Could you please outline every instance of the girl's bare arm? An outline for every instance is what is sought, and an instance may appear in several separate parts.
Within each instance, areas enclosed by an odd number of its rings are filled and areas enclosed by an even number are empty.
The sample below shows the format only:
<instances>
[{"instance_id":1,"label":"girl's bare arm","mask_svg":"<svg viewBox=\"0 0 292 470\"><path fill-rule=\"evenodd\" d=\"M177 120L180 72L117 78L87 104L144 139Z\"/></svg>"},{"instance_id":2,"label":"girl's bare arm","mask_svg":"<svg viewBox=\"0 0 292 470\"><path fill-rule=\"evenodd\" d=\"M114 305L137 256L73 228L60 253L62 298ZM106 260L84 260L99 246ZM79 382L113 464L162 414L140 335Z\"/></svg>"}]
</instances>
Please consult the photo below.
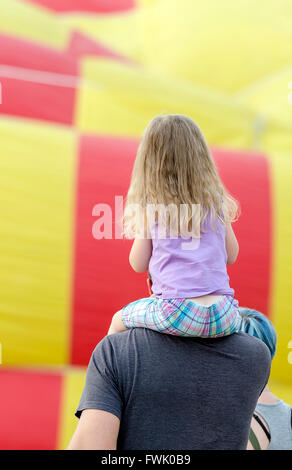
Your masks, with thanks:
<instances>
[{"instance_id":1,"label":"girl's bare arm","mask_svg":"<svg viewBox=\"0 0 292 470\"><path fill-rule=\"evenodd\" d=\"M148 268L150 259L152 254L152 240L145 238L141 239L137 238L134 241L130 252L129 259L130 264L135 271L139 273L145 272Z\"/></svg>"},{"instance_id":2,"label":"girl's bare arm","mask_svg":"<svg viewBox=\"0 0 292 470\"><path fill-rule=\"evenodd\" d=\"M233 264L236 260L239 252L239 245L230 222L226 226L226 242L225 240L226 245L227 259L227 264L229 265Z\"/></svg>"}]
</instances>

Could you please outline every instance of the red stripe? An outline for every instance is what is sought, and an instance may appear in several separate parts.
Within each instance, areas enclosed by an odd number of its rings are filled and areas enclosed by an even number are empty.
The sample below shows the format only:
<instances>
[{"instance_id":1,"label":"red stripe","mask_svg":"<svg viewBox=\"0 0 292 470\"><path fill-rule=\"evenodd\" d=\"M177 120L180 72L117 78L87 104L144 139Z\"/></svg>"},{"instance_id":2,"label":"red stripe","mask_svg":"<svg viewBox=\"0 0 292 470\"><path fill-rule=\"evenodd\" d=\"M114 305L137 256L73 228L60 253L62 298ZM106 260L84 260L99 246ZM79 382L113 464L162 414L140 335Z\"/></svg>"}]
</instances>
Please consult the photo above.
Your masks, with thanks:
<instances>
[{"instance_id":1,"label":"red stripe","mask_svg":"<svg viewBox=\"0 0 292 470\"><path fill-rule=\"evenodd\" d=\"M75 89L48 85L42 85L25 81L12 79L1 78L1 73L0 77L2 88L2 103L0 107L2 114L24 117L39 120L54 122L71 125L73 122L73 116L75 96Z\"/></svg>"},{"instance_id":2,"label":"red stripe","mask_svg":"<svg viewBox=\"0 0 292 470\"><path fill-rule=\"evenodd\" d=\"M221 177L225 185L234 197L239 200L242 212L239 220L233 226L240 245L239 257L235 264L228 268L231 286L235 289L235 295L241 306L247 306L268 314L270 283L271 257L271 230L271 194L268 158L261 154L214 149L213 154Z\"/></svg>"},{"instance_id":3,"label":"red stripe","mask_svg":"<svg viewBox=\"0 0 292 470\"><path fill-rule=\"evenodd\" d=\"M72 57L65 53L56 50L30 41L9 36L1 33L0 36L0 61L1 65L9 65L29 69L77 76L78 74L78 64L76 58Z\"/></svg>"},{"instance_id":4,"label":"red stripe","mask_svg":"<svg viewBox=\"0 0 292 470\"><path fill-rule=\"evenodd\" d=\"M62 379L60 375L1 369L0 374L0 388L1 392L0 409L0 448L6 450L33 450L56 449L57 445L57 436Z\"/></svg>"},{"instance_id":5,"label":"red stripe","mask_svg":"<svg viewBox=\"0 0 292 470\"><path fill-rule=\"evenodd\" d=\"M132 241L118 240L95 240L92 235L92 226L96 218L91 215L93 207L98 203L107 203L113 208L115 195L126 195L138 142L133 140L90 137L82 137L80 147L80 156L77 189L76 228L75 255L72 346L71 361L75 364L87 364L93 348L106 333L112 316L121 307L131 301L148 295L145 275L140 275L133 272L129 265L128 256ZM240 256L235 265L228 268L232 286L241 305L251 307L267 313L269 288L271 236L269 171L267 159L263 155L240 152L231 152L216 149L214 156L224 183L233 195L241 202L242 212L241 218L234 227L240 246Z\"/></svg>"},{"instance_id":6,"label":"red stripe","mask_svg":"<svg viewBox=\"0 0 292 470\"><path fill-rule=\"evenodd\" d=\"M62 52L24 40L0 34L0 63L4 66L4 70L0 76L2 88L2 103L0 109L2 114L19 116L71 125L73 124L77 82L73 80L79 76L79 59L86 55L90 55L107 57L133 64L130 60L113 51L99 43L78 32L73 32L67 52ZM7 78L6 73L13 73L18 78ZM69 86L62 86L64 78ZM27 71L32 71L27 78L27 76ZM46 75L39 72L50 72ZM8 69L13 66L13 70Z\"/></svg>"},{"instance_id":7,"label":"red stripe","mask_svg":"<svg viewBox=\"0 0 292 470\"><path fill-rule=\"evenodd\" d=\"M80 147L80 157L77 190L75 268L73 311L72 354L71 361L75 364L87 364L91 352L99 340L106 334L112 315L125 304L140 297L147 296L147 288L144 275L136 275L128 264L128 255L131 242L124 240L94 240L92 233L92 227L97 217L92 217L92 208L99 203L107 203L113 208L115 195L126 195L138 143L130 140L89 137L84 136L81 140Z\"/></svg>"},{"instance_id":8,"label":"red stripe","mask_svg":"<svg viewBox=\"0 0 292 470\"><path fill-rule=\"evenodd\" d=\"M50 9L58 12L73 11L83 11L101 13L105 13L119 11L129 10L135 6L135 0L26 0L38 4Z\"/></svg>"},{"instance_id":9,"label":"red stripe","mask_svg":"<svg viewBox=\"0 0 292 470\"><path fill-rule=\"evenodd\" d=\"M76 31L72 33L71 38L67 52L71 55L79 59L86 55L96 56L107 57L123 62L132 64L133 61L107 47L101 43L96 41L80 32Z\"/></svg>"},{"instance_id":10,"label":"red stripe","mask_svg":"<svg viewBox=\"0 0 292 470\"><path fill-rule=\"evenodd\" d=\"M2 114L21 116L30 118L69 124L73 124L73 118L75 98L75 88L60 85L56 84L48 84L53 78L37 71L59 74L61 79L65 76L78 77L78 62L76 58L71 57L67 54L57 52L49 48L37 45L28 41L8 37L4 35L0 35L0 62L4 67L1 78L1 70L0 77L2 88L2 102L0 109ZM7 78L6 73L17 73L17 78ZM9 72L9 68L4 69L6 65L15 68ZM24 74L30 71L30 76L28 79Z\"/></svg>"}]
</instances>

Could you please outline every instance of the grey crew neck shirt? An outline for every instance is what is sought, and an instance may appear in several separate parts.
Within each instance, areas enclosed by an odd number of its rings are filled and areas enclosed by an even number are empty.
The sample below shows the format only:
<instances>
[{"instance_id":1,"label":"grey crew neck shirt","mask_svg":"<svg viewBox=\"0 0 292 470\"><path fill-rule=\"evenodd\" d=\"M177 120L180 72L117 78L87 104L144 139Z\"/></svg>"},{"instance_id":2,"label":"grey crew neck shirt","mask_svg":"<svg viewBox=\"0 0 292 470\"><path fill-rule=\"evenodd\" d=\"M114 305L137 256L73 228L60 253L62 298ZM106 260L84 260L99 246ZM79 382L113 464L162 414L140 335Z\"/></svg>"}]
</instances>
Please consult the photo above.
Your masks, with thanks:
<instances>
[{"instance_id":1,"label":"grey crew neck shirt","mask_svg":"<svg viewBox=\"0 0 292 470\"><path fill-rule=\"evenodd\" d=\"M267 450L292 450L292 409L289 404L285 403L283 400L279 400L274 403L270 404L261 403L257 403L256 410L258 413L265 421L268 426L271 437L269 446Z\"/></svg>"},{"instance_id":2,"label":"grey crew neck shirt","mask_svg":"<svg viewBox=\"0 0 292 470\"><path fill-rule=\"evenodd\" d=\"M268 380L271 360L269 350L263 342L244 333L237 333L221 338L210 339L177 337L142 328L134 328L122 333L106 336L94 349L88 367L85 386L76 413L79 418L84 409L97 409L106 411L115 415L121 420L117 446L117 450L190 450L245 449L248 441L251 418L259 397Z\"/></svg>"}]
</instances>

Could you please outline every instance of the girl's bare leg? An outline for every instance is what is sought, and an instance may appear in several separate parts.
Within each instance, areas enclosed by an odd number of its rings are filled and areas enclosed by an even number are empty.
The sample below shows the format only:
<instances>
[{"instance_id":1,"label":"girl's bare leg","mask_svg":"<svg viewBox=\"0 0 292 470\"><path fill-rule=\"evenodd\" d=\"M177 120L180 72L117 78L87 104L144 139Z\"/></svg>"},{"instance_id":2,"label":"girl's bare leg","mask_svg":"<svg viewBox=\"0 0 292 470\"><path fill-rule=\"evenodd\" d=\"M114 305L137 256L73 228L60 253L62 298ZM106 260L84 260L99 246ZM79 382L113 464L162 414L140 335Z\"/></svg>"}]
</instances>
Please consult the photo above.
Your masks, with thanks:
<instances>
[{"instance_id":1,"label":"girl's bare leg","mask_svg":"<svg viewBox=\"0 0 292 470\"><path fill-rule=\"evenodd\" d=\"M110 327L108 333L108 335L121 332L127 330L122 321L122 316L121 311L117 311L119 312L115 313L112 319Z\"/></svg>"}]
</instances>

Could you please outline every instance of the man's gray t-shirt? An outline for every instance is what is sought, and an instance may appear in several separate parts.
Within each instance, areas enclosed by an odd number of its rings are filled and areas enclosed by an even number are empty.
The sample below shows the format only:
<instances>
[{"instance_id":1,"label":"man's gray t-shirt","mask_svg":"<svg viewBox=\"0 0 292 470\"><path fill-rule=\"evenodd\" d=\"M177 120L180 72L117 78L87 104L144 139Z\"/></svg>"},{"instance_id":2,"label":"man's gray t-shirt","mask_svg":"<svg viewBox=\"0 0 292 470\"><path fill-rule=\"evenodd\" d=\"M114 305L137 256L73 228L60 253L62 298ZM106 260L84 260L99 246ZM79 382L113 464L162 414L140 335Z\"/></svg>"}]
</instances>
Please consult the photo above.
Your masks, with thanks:
<instances>
[{"instance_id":1,"label":"man's gray t-shirt","mask_svg":"<svg viewBox=\"0 0 292 470\"><path fill-rule=\"evenodd\" d=\"M271 360L269 350L263 342L244 333L238 333L217 339L187 338L168 335L141 328L135 328L122 333L107 336L97 345L91 357L87 372L85 388L75 415L79 418L83 409L97 409L109 412L117 416L121 421L117 449L122 450L152 450L245 449L248 441L250 422L257 400L268 380Z\"/></svg>"}]
</instances>

